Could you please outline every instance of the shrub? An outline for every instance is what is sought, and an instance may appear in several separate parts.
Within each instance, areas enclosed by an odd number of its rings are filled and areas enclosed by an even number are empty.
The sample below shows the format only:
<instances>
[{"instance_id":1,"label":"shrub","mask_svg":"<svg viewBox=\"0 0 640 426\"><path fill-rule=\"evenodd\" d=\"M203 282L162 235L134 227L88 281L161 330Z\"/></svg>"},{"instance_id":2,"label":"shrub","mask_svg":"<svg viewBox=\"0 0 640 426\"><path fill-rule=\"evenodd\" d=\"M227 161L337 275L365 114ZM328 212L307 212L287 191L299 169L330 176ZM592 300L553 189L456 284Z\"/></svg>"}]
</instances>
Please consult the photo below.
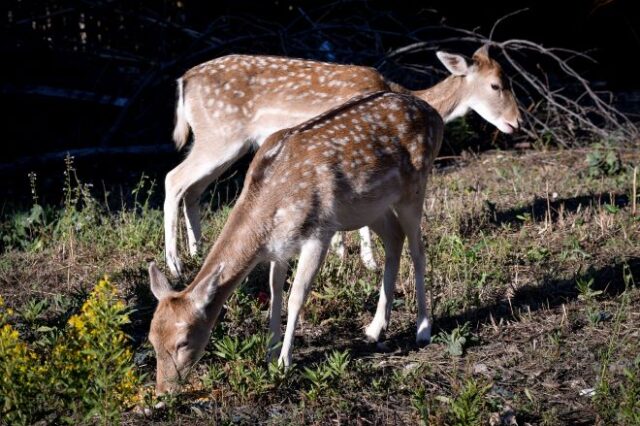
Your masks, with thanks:
<instances>
[{"instance_id":1,"label":"shrub","mask_svg":"<svg viewBox=\"0 0 640 426\"><path fill-rule=\"evenodd\" d=\"M46 368L40 361L37 355L25 343L20 340L19 332L6 322L14 314L11 309L4 309L4 302L0 296L0 413L0 417L10 424L28 424L35 415L35 410L42 405L41 402L44 397L41 393L40 384L40 379L46 375Z\"/></svg>"},{"instance_id":2,"label":"shrub","mask_svg":"<svg viewBox=\"0 0 640 426\"><path fill-rule=\"evenodd\" d=\"M132 351L128 346L128 337L120 328L129 321L129 311L123 301L119 299L117 290L105 277L93 290L79 313L70 318L65 328L40 355L21 340L17 331L7 323L13 312L0 306L0 387L0 415L10 423L27 424L44 418L48 421L77 423L78 420L88 420L97 417L104 423L116 423L123 407L134 402L139 381L134 368Z\"/></svg>"}]
</instances>

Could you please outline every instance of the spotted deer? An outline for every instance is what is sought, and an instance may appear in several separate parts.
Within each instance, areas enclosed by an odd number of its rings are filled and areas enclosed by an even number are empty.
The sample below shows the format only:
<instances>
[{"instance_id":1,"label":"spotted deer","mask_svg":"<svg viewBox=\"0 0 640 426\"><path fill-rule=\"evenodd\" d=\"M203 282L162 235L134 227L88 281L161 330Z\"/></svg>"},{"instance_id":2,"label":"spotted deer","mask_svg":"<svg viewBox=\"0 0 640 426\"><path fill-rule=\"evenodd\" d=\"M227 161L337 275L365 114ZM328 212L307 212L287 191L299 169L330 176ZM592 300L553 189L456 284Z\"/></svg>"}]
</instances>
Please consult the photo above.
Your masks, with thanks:
<instances>
[{"instance_id":1,"label":"spotted deer","mask_svg":"<svg viewBox=\"0 0 640 426\"><path fill-rule=\"evenodd\" d=\"M287 321L279 362L288 367L291 363L293 338L298 315L335 233L368 226L382 238L385 251L385 272L376 315L366 334L375 341L388 322L402 247L406 235L414 267L418 306L417 341L429 342L431 327L427 313L424 280L425 261L420 228L426 181L442 142L443 122L438 112L425 102L411 95L388 92L375 92L351 99L344 104L298 126L279 131L268 137L250 164L241 193L221 233L191 285L176 293L154 263L149 268L151 289L159 302L153 318L149 337L157 354L157 387L160 392L172 389L177 380L184 378L201 355L224 304L234 289L258 263L272 261L270 319L271 349L280 341L282 293L288 259L300 255L288 302Z\"/></svg>"},{"instance_id":2,"label":"spotted deer","mask_svg":"<svg viewBox=\"0 0 640 426\"><path fill-rule=\"evenodd\" d=\"M254 145L260 146L270 134L278 130L291 127L341 104L355 95L383 90L391 90L416 96L431 104L446 122L463 115L471 108L503 132L510 133L518 127L520 118L516 102L498 63L489 57L486 45L475 52L470 63L460 55L438 52L437 56L452 75L427 90L410 91L387 81L373 68L276 57L236 55L227 56L204 63L189 70L178 81L178 98L174 139L179 149L186 145L190 130L194 136L191 150L183 162L167 174L165 182L166 196L164 206L166 261L173 276L180 276L181 266L177 246L177 233L179 206L182 199L190 254L196 255L201 234L199 200L206 187ZM375 268L369 231L364 227L361 231L361 256L366 267ZM345 251L338 239L339 251Z\"/></svg>"}]
</instances>

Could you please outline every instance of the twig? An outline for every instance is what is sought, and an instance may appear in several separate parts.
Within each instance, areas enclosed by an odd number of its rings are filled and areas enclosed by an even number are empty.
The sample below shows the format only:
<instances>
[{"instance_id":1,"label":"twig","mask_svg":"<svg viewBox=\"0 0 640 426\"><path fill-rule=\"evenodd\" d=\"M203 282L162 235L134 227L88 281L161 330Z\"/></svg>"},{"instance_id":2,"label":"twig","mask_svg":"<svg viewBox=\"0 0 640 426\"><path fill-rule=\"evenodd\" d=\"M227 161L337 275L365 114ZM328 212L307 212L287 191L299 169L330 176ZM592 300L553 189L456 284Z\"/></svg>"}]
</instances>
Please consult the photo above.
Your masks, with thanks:
<instances>
[{"instance_id":1,"label":"twig","mask_svg":"<svg viewBox=\"0 0 640 426\"><path fill-rule=\"evenodd\" d=\"M500 23L509 18L519 14L525 12L529 11L529 8L523 8L507 14L503 16L497 20L496 21L492 27L488 37L490 39L488 40L493 40L493 35L496 29Z\"/></svg>"}]
</instances>

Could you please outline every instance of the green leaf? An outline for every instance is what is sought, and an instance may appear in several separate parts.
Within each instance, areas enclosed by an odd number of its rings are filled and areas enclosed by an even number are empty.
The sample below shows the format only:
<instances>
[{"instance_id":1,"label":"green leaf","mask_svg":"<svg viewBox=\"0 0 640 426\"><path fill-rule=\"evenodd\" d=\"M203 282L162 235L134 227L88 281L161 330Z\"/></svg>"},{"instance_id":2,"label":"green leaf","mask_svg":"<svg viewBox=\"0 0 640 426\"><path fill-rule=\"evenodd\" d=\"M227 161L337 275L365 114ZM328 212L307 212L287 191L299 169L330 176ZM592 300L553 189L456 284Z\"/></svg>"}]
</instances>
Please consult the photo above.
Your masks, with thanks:
<instances>
[{"instance_id":1,"label":"green leaf","mask_svg":"<svg viewBox=\"0 0 640 426\"><path fill-rule=\"evenodd\" d=\"M614 205L608 204L604 204L604 207L607 212L611 214L615 214L619 212L620 210L620 208Z\"/></svg>"}]
</instances>

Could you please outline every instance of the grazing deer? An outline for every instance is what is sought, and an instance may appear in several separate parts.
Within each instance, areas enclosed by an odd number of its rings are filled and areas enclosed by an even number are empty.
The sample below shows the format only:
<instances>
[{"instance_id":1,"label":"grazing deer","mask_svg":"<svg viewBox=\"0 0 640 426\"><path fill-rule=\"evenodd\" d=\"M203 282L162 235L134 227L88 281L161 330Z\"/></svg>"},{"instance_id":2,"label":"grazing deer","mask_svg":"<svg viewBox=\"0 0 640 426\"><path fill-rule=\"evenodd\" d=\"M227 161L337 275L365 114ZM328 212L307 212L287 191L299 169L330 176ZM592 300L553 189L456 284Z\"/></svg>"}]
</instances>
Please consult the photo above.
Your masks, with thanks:
<instances>
[{"instance_id":1,"label":"grazing deer","mask_svg":"<svg viewBox=\"0 0 640 426\"><path fill-rule=\"evenodd\" d=\"M425 187L435 157L440 149L444 124L439 114L427 103L411 95L388 92L376 92L354 98L340 106L293 128L279 131L268 137L251 162L242 191L222 231L193 282L181 292L175 292L154 263L150 265L151 290L159 302L151 324L150 339L157 354L157 385L159 393L171 389L176 381L184 377L201 356L224 303L235 288L259 262L272 261L270 328L273 338L270 344L272 350L280 340L282 294L288 260L299 253L297 270L289 295L286 328L279 363L290 366L294 332L300 310L335 233L368 226L381 237L385 248L385 270L378 312L367 332L375 341L388 320L404 237L408 238L415 274L418 308L417 341L429 342L431 327L427 313L424 279L425 261L420 229Z\"/></svg>"},{"instance_id":2,"label":"grazing deer","mask_svg":"<svg viewBox=\"0 0 640 426\"><path fill-rule=\"evenodd\" d=\"M184 198L184 211L190 255L196 254L201 234L199 207L200 197L206 187L247 151L253 142L260 147L270 133L296 125L341 104L355 95L383 90L391 90L414 95L433 105L445 122L463 115L471 108L503 132L510 133L519 126L519 114L516 102L498 64L489 57L486 45L476 51L470 64L460 55L438 52L437 56L452 75L433 87L422 91L410 91L387 81L373 68L276 57L233 55L206 62L187 71L178 82L178 99L174 139L179 150L186 144L190 128L194 136L194 142L191 150L183 162L167 174L165 183L166 195L164 206L166 261L173 276L180 276L181 266L177 248L177 234L179 203ZM367 268L375 268L369 232L364 227L361 231L362 259ZM338 240L339 252L344 249Z\"/></svg>"}]
</instances>

